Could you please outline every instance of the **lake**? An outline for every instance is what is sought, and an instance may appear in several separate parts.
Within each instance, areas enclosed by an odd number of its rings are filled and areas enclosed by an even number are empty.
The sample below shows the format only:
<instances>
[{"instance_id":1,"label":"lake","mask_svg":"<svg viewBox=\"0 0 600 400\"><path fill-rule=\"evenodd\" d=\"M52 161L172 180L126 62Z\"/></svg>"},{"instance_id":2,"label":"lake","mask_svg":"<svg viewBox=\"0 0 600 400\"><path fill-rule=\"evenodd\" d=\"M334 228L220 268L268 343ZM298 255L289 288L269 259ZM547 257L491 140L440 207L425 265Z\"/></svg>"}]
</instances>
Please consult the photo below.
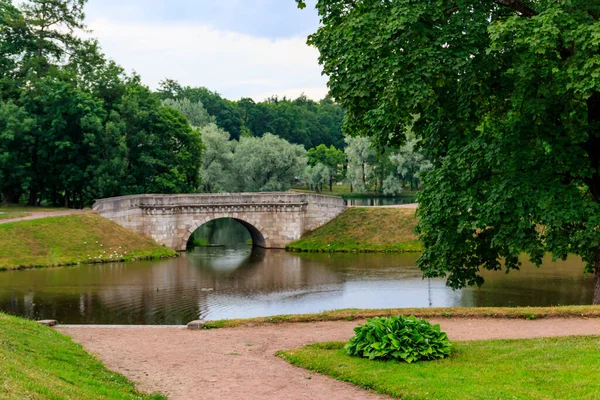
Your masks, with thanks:
<instances>
[{"instance_id":1,"label":"lake","mask_svg":"<svg viewBox=\"0 0 600 400\"><path fill-rule=\"evenodd\" d=\"M33 319L55 319L64 324L183 324L196 319L211 320L313 312L347 308L528 306L578 305L591 304L593 292L593 277L583 275L583 263L575 257L564 262L551 263L548 259L540 270L525 262L522 270L509 273L485 272L486 282L483 287L453 291L440 279L422 279L420 271L414 267L418 254L301 254L275 250L254 249L246 244L222 247L195 248L177 259L163 261L90 265L76 267L0 272L0 311Z\"/></svg>"}]
</instances>

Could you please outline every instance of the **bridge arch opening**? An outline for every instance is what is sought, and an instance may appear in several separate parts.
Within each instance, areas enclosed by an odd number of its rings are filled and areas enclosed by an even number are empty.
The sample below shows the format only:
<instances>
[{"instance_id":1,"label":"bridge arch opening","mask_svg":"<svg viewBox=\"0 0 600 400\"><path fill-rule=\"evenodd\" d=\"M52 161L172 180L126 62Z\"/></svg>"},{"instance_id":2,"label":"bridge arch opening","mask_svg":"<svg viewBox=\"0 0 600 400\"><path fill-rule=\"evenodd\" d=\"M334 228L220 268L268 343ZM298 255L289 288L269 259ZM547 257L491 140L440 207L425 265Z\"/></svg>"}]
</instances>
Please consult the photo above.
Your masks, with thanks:
<instances>
[{"instance_id":1,"label":"bridge arch opening","mask_svg":"<svg viewBox=\"0 0 600 400\"><path fill-rule=\"evenodd\" d=\"M190 235L186 242L187 244L186 248L191 249L197 247L238 246L251 244L254 247L266 248L265 238L258 228L246 221L235 218L217 218L204 223L197 227Z\"/></svg>"}]
</instances>

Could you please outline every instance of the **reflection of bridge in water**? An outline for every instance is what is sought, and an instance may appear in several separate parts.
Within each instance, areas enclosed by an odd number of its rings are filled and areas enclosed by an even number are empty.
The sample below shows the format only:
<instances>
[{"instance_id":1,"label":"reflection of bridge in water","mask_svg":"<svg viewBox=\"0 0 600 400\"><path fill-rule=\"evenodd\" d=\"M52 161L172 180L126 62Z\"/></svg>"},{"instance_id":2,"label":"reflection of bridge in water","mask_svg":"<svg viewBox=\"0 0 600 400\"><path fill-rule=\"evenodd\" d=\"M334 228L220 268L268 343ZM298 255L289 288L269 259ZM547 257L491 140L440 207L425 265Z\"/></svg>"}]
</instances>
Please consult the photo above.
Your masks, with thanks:
<instances>
[{"instance_id":1,"label":"reflection of bridge in water","mask_svg":"<svg viewBox=\"0 0 600 400\"><path fill-rule=\"evenodd\" d=\"M178 251L184 251L190 237L197 228L210 221L223 218L232 218L243 224L249 231L255 246L267 248L284 248L288 244L299 239L304 234L325 224L343 212L346 208L344 200L338 197L287 192L283 193L205 194L168 195L140 195L98 200L93 207L98 214L140 234L152 238L157 242Z\"/></svg>"}]
</instances>

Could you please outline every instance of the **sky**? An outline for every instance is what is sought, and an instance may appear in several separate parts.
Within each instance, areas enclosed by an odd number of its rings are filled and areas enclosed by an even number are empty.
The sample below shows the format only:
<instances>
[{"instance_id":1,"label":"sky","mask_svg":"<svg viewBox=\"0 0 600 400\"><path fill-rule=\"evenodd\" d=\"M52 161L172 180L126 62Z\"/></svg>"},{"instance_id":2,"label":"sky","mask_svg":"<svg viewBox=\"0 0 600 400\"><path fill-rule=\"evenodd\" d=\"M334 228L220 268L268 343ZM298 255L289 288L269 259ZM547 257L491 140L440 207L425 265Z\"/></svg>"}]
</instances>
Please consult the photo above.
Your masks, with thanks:
<instances>
[{"instance_id":1,"label":"sky","mask_svg":"<svg viewBox=\"0 0 600 400\"><path fill-rule=\"evenodd\" d=\"M319 21L314 5L316 0L308 1L307 9L299 10L293 0L89 0L86 9L87 23L94 37L98 39L106 55L131 72L140 74L144 83L154 89L165 78L178 80L184 86L204 86L232 100L248 96L259 102L272 95L296 97L303 93L310 98L317 100L327 95L326 78L321 75L321 68L318 64L318 51L306 45L306 37L317 29Z\"/></svg>"}]
</instances>

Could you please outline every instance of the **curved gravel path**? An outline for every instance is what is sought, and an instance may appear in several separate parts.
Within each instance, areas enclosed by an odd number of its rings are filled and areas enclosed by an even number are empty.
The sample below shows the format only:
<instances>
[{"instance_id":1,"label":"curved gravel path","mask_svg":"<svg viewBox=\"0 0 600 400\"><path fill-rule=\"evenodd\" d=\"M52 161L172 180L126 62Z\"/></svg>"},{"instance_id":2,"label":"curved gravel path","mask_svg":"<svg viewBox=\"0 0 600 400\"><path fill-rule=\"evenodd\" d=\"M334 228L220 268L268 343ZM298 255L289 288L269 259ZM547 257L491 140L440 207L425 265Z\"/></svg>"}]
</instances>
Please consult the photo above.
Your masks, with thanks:
<instances>
[{"instance_id":1,"label":"curved gravel path","mask_svg":"<svg viewBox=\"0 0 600 400\"><path fill-rule=\"evenodd\" d=\"M296 348L310 343L328 341L345 341L350 338L357 322L338 322L300 323L199 331L194 331L173 327L162 328L142 327L115 328L107 327L58 327L61 332L68 335L98 357L110 368L125 375L136 383L141 390L148 392L160 391L172 399L206 398L211 399L323 399L330 400L381 399L386 397L363 391L351 385L297 368L274 356L275 351ZM452 340L508 339L576 335L600 335L600 319L569 319L516 320L500 319L454 319L430 320L440 324Z\"/></svg>"},{"instance_id":2,"label":"curved gravel path","mask_svg":"<svg viewBox=\"0 0 600 400\"><path fill-rule=\"evenodd\" d=\"M40 211L42 212L34 211L26 211L26 213L32 214L24 217L5 219L0 220L0 224L3 224L17 222L31 220L46 218L51 217L64 216L84 214L93 213L93 210L66 210L64 211Z\"/></svg>"}]
</instances>

